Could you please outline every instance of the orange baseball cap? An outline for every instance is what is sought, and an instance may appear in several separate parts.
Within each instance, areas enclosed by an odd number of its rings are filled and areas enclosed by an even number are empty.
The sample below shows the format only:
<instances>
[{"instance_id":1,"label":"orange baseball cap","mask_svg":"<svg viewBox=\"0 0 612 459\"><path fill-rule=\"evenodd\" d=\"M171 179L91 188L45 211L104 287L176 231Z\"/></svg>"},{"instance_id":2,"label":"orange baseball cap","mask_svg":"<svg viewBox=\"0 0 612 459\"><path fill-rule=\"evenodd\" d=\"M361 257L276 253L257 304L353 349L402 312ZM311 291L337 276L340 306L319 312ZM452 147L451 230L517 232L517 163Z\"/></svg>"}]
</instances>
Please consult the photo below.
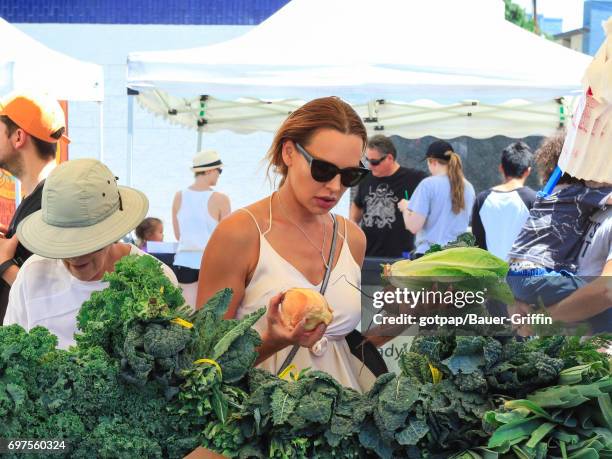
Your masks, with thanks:
<instances>
[{"instance_id":1,"label":"orange baseball cap","mask_svg":"<svg viewBox=\"0 0 612 459\"><path fill-rule=\"evenodd\" d=\"M34 137L49 143L56 143L61 138L70 143L70 139L64 134L66 128L65 115L58 101L47 95L18 93L10 95L4 100L0 102L0 115L5 115L21 128Z\"/></svg>"}]
</instances>

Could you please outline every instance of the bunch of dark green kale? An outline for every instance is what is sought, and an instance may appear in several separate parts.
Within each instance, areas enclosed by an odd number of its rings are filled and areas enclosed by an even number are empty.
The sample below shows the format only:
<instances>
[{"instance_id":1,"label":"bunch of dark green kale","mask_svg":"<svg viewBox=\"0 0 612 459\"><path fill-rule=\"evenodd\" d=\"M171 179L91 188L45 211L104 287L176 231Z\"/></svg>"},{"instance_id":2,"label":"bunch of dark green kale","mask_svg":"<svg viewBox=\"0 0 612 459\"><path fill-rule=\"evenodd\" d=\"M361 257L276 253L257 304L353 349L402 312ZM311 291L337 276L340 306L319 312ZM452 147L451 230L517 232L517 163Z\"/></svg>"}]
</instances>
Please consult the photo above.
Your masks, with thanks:
<instances>
[{"instance_id":1,"label":"bunch of dark green kale","mask_svg":"<svg viewBox=\"0 0 612 459\"><path fill-rule=\"evenodd\" d=\"M263 313L264 309L241 320L221 320L231 297L231 290L221 291L202 309L191 316L184 307L181 293L164 275L158 262L153 257L125 257L117 264L115 272L105 275L110 287L92 294L91 300L84 303L78 317L81 334L77 335L77 346L67 351L56 349L57 339L45 329L37 327L27 333L19 326L0 327L0 422L3 438L67 439L71 447L67 454L72 457L181 457L204 442L204 425L209 425L206 413L195 409L188 417L181 411L190 408L189 389L204 374L213 376L207 392L201 394L197 404L223 408L228 402L219 390L223 383L242 379L256 359L255 348L261 341L251 326Z\"/></svg>"},{"instance_id":2,"label":"bunch of dark green kale","mask_svg":"<svg viewBox=\"0 0 612 459\"><path fill-rule=\"evenodd\" d=\"M537 389L566 392L568 383L582 380L576 375L571 381L567 377L588 368L598 369L589 380L590 386L580 393L600 397L601 414L589 418L591 430L574 432L566 426L560 435L568 442L568 451L597 447L597 455L583 457L609 458L611 435L606 406L611 389L610 366L607 357L597 350L608 341L600 339L582 340L578 338L550 337L521 342L488 337L422 337L414 342L410 352L403 354L400 362L402 371L399 375L389 374L379 377L371 390L363 395L342 387L325 373L304 370L297 378L286 381L260 370L251 370L242 409L233 417L245 444L233 454L241 457L304 458L346 457L417 458L498 458L505 457L528 458L551 457L558 449L548 448L548 456L538 456L521 442L536 441L525 437L525 429L507 442L505 430L513 431L513 425L504 427L500 421L533 421L528 414L510 419L492 410L505 410L506 401L541 396ZM557 419L563 415L555 411L551 415ZM542 419L528 424L539 426Z\"/></svg>"},{"instance_id":3,"label":"bunch of dark green kale","mask_svg":"<svg viewBox=\"0 0 612 459\"><path fill-rule=\"evenodd\" d=\"M499 457L535 458L540 456L511 448L509 444L491 444L488 440L500 437L496 430L502 426L489 412L503 406L506 401L534 397L538 389L550 390L557 384L568 385L568 380L562 375L576 371L577 354L587 367L593 365L599 370L596 376L600 390L597 395L610 397L603 392L612 392L609 363L606 356L596 351L605 340L595 339L582 342L576 338L552 337L521 342L511 339L502 340L490 337L416 338L409 353L402 354L400 364L402 371L401 375L381 377L369 395L375 408L373 418L376 429L369 428L371 441L380 457L445 458L452 456L464 458ZM517 443L525 439L524 431L514 439ZM597 424L609 433L610 425ZM485 448L476 449L480 446L496 446L489 450ZM612 443L601 449L609 452ZM582 349L582 354L567 351ZM594 432L590 439L600 435ZM593 457L609 457L602 454Z\"/></svg>"}]
</instances>

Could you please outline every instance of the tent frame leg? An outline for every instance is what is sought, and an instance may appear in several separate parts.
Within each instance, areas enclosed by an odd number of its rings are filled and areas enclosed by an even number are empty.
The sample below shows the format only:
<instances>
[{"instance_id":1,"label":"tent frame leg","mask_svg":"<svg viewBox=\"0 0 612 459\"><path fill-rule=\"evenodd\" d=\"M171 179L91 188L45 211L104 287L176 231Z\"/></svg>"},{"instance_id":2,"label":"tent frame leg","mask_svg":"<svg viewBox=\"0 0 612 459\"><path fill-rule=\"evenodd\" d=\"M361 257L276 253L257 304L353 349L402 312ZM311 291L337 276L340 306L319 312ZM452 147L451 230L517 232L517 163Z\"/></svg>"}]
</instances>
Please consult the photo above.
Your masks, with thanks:
<instances>
[{"instance_id":1,"label":"tent frame leg","mask_svg":"<svg viewBox=\"0 0 612 459\"><path fill-rule=\"evenodd\" d=\"M129 88L127 89L128 103L128 116L127 125L128 129L127 136L126 174L127 186L132 186L132 176L133 154L134 123L134 96L139 95L138 91L133 90Z\"/></svg>"},{"instance_id":2,"label":"tent frame leg","mask_svg":"<svg viewBox=\"0 0 612 459\"><path fill-rule=\"evenodd\" d=\"M99 115L99 158L98 158L100 162L104 162L104 106L102 101L98 101Z\"/></svg>"},{"instance_id":3,"label":"tent frame leg","mask_svg":"<svg viewBox=\"0 0 612 459\"><path fill-rule=\"evenodd\" d=\"M203 134L201 129L198 129L197 138L197 145L196 152L200 152L202 148L202 140Z\"/></svg>"},{"instance_id":4,"label":"tent frame leg","mask_svg":"<svg viewBox=\"0 0 612 459\"><path fill-rule=\"evenodd\" d=\"M15 209L20 206L21 200L21 184L20 180L16 177L14 177L15 191Z\"/></svg>"}]
</instances>

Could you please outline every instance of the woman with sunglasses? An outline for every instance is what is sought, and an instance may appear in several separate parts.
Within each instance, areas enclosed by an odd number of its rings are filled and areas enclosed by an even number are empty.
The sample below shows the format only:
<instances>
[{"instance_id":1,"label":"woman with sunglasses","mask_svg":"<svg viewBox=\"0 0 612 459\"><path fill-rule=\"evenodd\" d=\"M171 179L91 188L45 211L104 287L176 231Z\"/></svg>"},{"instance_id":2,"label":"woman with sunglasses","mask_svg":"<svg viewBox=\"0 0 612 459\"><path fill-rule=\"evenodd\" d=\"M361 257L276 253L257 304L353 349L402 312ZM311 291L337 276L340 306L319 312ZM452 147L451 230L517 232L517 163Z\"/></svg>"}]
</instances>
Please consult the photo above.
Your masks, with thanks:
<instances>
[{"instance_id":1,"label":"woman with sunglasses","mask_svg":"<svg viewBox=\"0 0 612 459\"><path fill-rule=\"evenodd\" d=\"M336 97L328 97L311 101L291 113L277 132L268 154L269 167L281 177L279 188L269 196L236 212L219 224L207 245L202 262L197 303L200 307L217 291L226 287L233 288L233 297L225 318L241 317L268 304L268 312L255 326L263 339L257 364L276 374L281 369L294 344L301 346L291 361L298 371L307 368L325 371L346 386L362 391L368 389L363 384L345 338L360 322L360 293L358 289L366 244L365 236L358 226L345 218L337 217L337 237L329 281L324 295L334 311L333 321L326 327L322 324L312 331L305 331L303 322L292 328L282 323L279 312L283 292L293 287L320 289L329 261L334 221L330 212L348 188L357 184L369 173L361 161L367 141L366 130L360 118L350 106Z\"/></svg>"},{"instance_id":2,"label":"woman with sunglasses","mask_svg":"<svg viewBox=\"0 0 612 459\"><path fill-rule=\"evenodd\" d=\"M420 182L410 200L403 199L398 203L398 207L402 212L406 228L415 235L415 258L421 256L434 244L443 245L454 240L462 233L467 231L475 196L474 187L464 177L462 164L460 156L454 152L451 145L447 141L439 140L434 142L429 146L425 157L431 176Z\"/></svg>"}]
</instances>

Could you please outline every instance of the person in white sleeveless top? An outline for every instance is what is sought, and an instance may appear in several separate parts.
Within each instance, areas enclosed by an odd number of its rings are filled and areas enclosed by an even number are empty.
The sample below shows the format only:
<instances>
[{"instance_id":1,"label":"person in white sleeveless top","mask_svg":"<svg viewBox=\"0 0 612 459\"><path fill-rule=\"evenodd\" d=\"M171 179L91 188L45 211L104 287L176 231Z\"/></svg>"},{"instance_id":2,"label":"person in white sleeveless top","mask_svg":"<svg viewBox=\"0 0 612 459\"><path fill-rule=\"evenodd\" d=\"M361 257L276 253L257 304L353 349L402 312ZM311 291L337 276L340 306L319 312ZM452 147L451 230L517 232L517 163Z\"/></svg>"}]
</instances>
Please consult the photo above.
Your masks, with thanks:
<instances>
[{"instance_id":1,"label":"person in white sleeveless top","mask_svg":"<svg viewBox=\"0 0 612 459\"><path fill-rule=\"evenodd\" d=\"M202 151L193 158L193 165L191 169L195 175L194 183L187 188L177 192L174 198L172 209L173 227L175 236L178 241L177 252L174 259L174 268L187 303L195 307L199 270L203 252L218 222L230 214L231 210L229 197L224 194L213 190L221 174L223 165L216 151Z\"/></svg>"},{"instance_id":2,"label":"person in white sleeveless top","mask_svg":"<svg viewBox=\"0 0 612 459\"><path fill-rule=\"evenodd\" d=\"M350 106L334 96L310 101L290 114L276 134L268 154L269 166L281 177L280 188L270 196L234 213L219 224L207 245L202 262L197 305L202 305L221 288L233 288L233 297L225 318L242 317L262 307L268 306L268 312L255 326L264 341L259 350L258 366L276 374L295 343L301 345L292 362L298 371L308 368L327 372L344 385L362 391L369 389L363 380L373 383L373 377L364 378L360 372L369 372L351 353L345 338L360 322L361 299L360 295L361 269L366 247L365 235L357 225L346 218L338 217L337 242L330 277L325 296L334 311L333 320L326 328L322 323L312 332L304 331L304 322L293 328L284 325L279 316L282 293L292 287L304 287L319 291L325 273L331 247L333 221L330 212L348 188L359 183L369 172L361 163L367 141L366 130L360 118Z\"/></svg>"}]
</instances>

